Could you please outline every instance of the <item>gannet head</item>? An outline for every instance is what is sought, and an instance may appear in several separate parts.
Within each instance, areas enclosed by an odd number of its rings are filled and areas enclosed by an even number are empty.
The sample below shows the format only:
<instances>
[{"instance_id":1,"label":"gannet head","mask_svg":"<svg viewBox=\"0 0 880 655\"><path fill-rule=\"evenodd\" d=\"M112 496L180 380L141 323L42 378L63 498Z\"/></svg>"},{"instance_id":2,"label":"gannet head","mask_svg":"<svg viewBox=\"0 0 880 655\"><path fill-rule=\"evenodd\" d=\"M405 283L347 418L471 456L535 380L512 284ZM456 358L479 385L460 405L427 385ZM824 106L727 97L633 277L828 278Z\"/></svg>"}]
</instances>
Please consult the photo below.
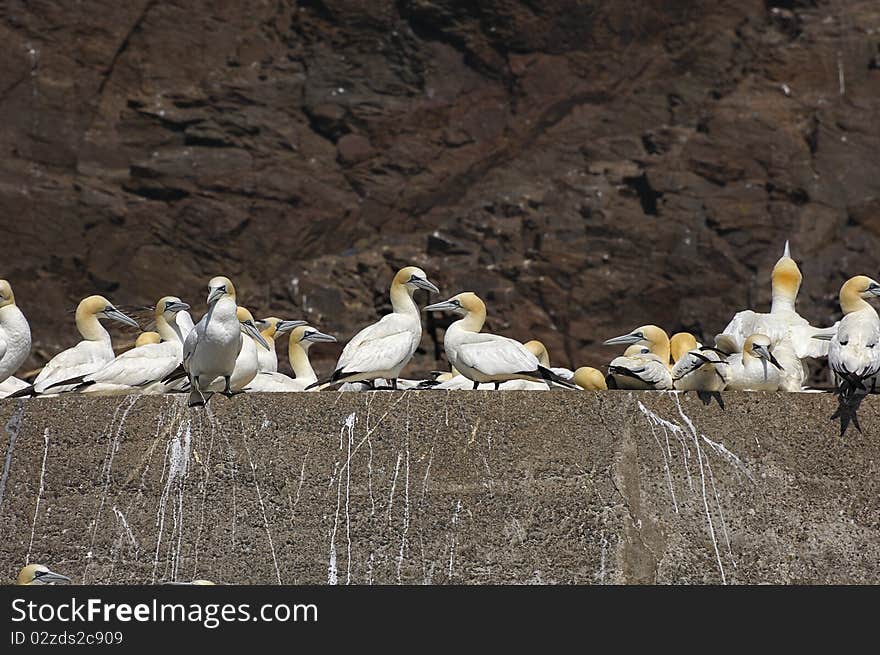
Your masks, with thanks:
<instances>
[{"instance_id":1,"label":"gannet head","mask_svg":"<svg viewBox=\"0 0 880 655\"><path fill-rule=\"evenodd\" d=\"M15 305L15 297L10 283L4 279L0 279L0 308L10 305Z\"/></svg>"},{"instance_id":2,"label":"gannet head","mask_svg":"<svg viewBox=\"0 0 880 655\"><path fill-rule=\"evenodd\" d=\"M147 345L157 344L161 343L161 337L158 332L151 331L147 331L140 334L137 338L135 344L135 348Z\"/></svg>"},{"instance_id":3,"label":"gannet head","mask_svg":"<svg viewBox=\"0 0 880 655\"><path fill-rule=\"evenodd\" d=\"M255 324L262 334L267 340L276 336L278 326L283 320L275 317L269 317L257 320Z\"/></svg>"},{"instance_id":4,"label":"gannet head","mask_svg":"<svg viewBox=\"0 0 880 655\"><path fill-rule=\"evenodd\" d=\"M31 564L26 566L19 572L15 585L46 585L69 584L72 581L68 577L52 571L46 566L38 564Z\"/></svg>"},{"instance_id":5,"label":"gannet head","mask_svg":"<svg viewBox=\"0 0 880 655\"><path fill-rule=\"evenodd\" d=\"M641 344L650 346L663 343L668 343L668 337L665 331L654 325L646 325L638 328L627 334L616 337L605 341L603 345L620 345Z\"/></svg>"},{"instance_id":6,"label":"gannet head","mask_svg":"<svg viewBox=\"0 0 880 655\"><path fill-rule=\"evenodd\" d=\"M312 343L331 342L336 342L337 340L334 336L323 333L314 328L306 324L295 327L290 334L290 341L293 343L298 343L306 350Z\"/></svg>"},{"instance_id":7,"label":"gannet head","mask_svg":"<svg viewBox=\"0 0 880 655\"><path fill-rule=\"evenodd\" d=\"M155 309L155 316L157 319L162 315L167 321L171 322L179 311L185 311L190 309L190 305L173 296L167 296L160 299L157 303Z\"/></svg>"},{"instance_id":8,"label":"gannet head","mask_svg":"<svg viewBox=\"0 0 880 655\"><path fill-rule=\"evenodd\" d=\"M693 335L686 332L674 334L670 340L670 347L673 361L677 362L689 352L698 348L698 343Z\"/></svg>"},{"instance_id":9,"label":"gannet head","mask_svg":"<svg viewBox=\"0 0 880 655\"><path fill-rule=\"evenodd\" d=\"M598 370L592 367L585 366L577 369L574 373L572 380L575 384L585 390L592 391L600 391L607 390L607 386L604 375Z\"/></svg>"},{"instance_id":10,"label":"gannet head","mask_svg":"<svg viewBox=\"0 0 880 655\"><path fill-rule=\"evenodd\" d=\"M392 283L392 287L405 287L411 295L417 289L424 289L431 293L439 293L439 289L427 279L426 273L422 269L413 266L409 266L400 270L395 276Z\"/></svg>"},{"instance_id":11,"label":"gannet head","mask_svg":"<svg viewBox=\"0 0 880 655\"><path fill-rule=\"evenodd\" d=\"M548 351L542 342L538 340L532 340L524 344L525 348L529 350L538 360L540 364L545 367L550 367L550 360Z\"/></svg>"},{"instance_id":12,"label":"gannet head","mask_svg":"<svg viewBox=\"0 0 880 655\"><path fill-rule=\"evenodd\" d=\"M259 330L256 326L255 321L250 311L238 305L236 314L241 326L242 331L253 339L267 350L271 350L270 346Z\"/></svg>"},{"instance_id":13,"label":"gannet head","mask_svg":"<svg viewBox=\"0 0 880 655\"><path fill-rule=\"evenodd\" d=\"M646 355L651 353L651 349L647 346L636 344L627 347L623 355L626 357L632 357L642 355Z\"/></svg>"},{"instance_id":14,"label":"gannet head","mask_svg":"<svg viewBox=\"0 0 880 655\"><path fill-rule=\"evenodd\" d=\"M764 379L767 380L767 363L771 364L781 371L784 370L781 364L777 361L772 352L773 347L771 339L767 336L762 334L753 334L748 337L745 342L743 348L743 358L746 359L750 357L761 360L764 371Z\"/></svg>"},{"instance_id":15,"label":"gannet head","mask_svg":"<svg viewBox=\"0 0 880 655\"><path fill-rule=\"evenodd\" d=\"M294 329L298 327L307 325L307 322L303 320L283 320L278 323L276 327L276 333L282 333L289 332Z\"/></svg>"},{"instance_id":16,"label":"gannet head","mask_svg":"<svg viewBox=\"0 0 880 655\"><path fill-rule=\"evenodd\" d=\"M218 276L211 279L208 285L209 294L208 292L207 302L209 306L223 297L229 297L235 300L236 296L235 288L231 280L224 276Z\"/></svg>"},{"instance_id":17,"label":"gannet head","mask_svg":"<svg viewBox=\"0 0 880 655\"><path fill-rule=\"evenodd\" d=\"M864 301L873 297L880 296L880 284L871 278L863 275L859 275L849 279L842 286L839 295L841 308L845 314L850 313L864 307Z\"/></svg>"},{"instance_id":18,"label":"gannet head","mask_svg":"<svg viewBox=\"0 0 880 655\"><path fill-rule=\"evenodd\" d=\"M449 311L464 316L470 313L481 313L485 314L485 304L474 292L463 292L445 301L426 306L424 311Z\"/></svg>"},{"instance_id":19,"label":"gannet head","mask_svg":"<svg viewBox=\"0 0 880 655\"><path fill-rule=\"evenodd\" d=\"M802 280L802 274L797 264L790 256L789 244L787 240L786 242L783 255L777 262L774 267L771 278L772 292L774 296L781 296L789 299L792 303L796 299Z\"/></svg>"},{"instance_id":20,"label":"gannet head","mask_svg":"<svg viewBox=\"0 0 880 655\"><path fill-rule=\"evenodd\" d=\"M105 318L120 322L135 328L139 328L138 323L113 306L111 302L102 296L98 295L94 295L86 298L81 301L77 309L77 318L82 318L86 316L94 316L98 318Z\"/></svg>"}]
</instances>

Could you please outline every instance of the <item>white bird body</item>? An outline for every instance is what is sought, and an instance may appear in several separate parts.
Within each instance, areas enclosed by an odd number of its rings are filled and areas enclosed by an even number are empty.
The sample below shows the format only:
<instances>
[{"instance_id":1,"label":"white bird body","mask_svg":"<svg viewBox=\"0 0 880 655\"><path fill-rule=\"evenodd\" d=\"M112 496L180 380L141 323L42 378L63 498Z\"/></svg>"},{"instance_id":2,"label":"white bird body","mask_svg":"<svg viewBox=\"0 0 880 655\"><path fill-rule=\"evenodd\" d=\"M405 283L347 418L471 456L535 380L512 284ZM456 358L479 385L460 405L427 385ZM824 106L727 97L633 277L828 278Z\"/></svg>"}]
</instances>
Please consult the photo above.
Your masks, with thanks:
<instances>
[{"instance_id":1,"label":"white bird body","mask_svg":"<svg viewBox=\"0 0 880 655\"><path fill-rule=\"evenodd\" d=\"M30 354L31 346L31 334L28 322L24 315L16 304L11 286L6 280L0 280L0 383L4 382L17 371Z\"/></svg>"},{"instance_id":2,"label":"white bird body","mask_svg":"<svg viewBox=\"0 0 880 655\"><path fill-rule=\"evenodd\" d=\"M233 392L243 391L254 379L259 371L258 345L252 337L239 333L241 345L238 355L235 360L229 383L229 389ZM200 386L202 391L223 392L227 386L223 375L218 375L206 386Z\"/></svg>"},{"instance_id":3,"label":"white bird body","mask_svg":"<svg viewBox=\"0 0 880 655\"><path fill-rule=\"evenodd\" d=\"M877 384L876 376L880 373L880 319L877 312L865 299L880 296L880 283L865 276L856 276L847 281L842 287L839 294L840 305L844 315L834 335L823 335L825 341L830 339L828 358L830 368L842 382L840 388L845 396L874 391Z\"/></svg>"},{"instance_id":4,"label":"white bird body","mask_svg":"<svg viewBox=\"0 0 880 655\"><path fill-rule=\"evenodd\" d=\"M717 352L711 349L703 349L693 336L689 333L684 332L673 335L671 342L672 357L674 362L671 372L673 387L677 390L709 392L713 393L723 391L726 387L729 375L726 360Z\"/></svg>"},{"instance_id":5,"label":"white bird body","mask_svg":"<svg viewBox=\"0 0 880 655\"><path fill-rule=\"evenodd\" d=\"M618 389L635 390L668 390L673 388L672 376L668 367L660 356L650 352L618 356L609 363L609 374L613 379Z\"/></svg>"},{"instance_id":6,"label":"white bird body","mask_svg":"<svg viewBox=\"0 0 880 655\"><path fill-rule=\"evenodd\" d=\"M745 391L775 391L780 390L783 380L782 371L779 370L780 363L774 358L775 349L770 338L765 335L756 334L749 336L744 344L743 352L730 355L727 359L728 365L728 374L727 389Z\"/></svg>"},{"instance_id":7,"label":"white bird body","mask_svg":"<svg viewBox=\"0 0 880 655\"><path fill-rule=\"evenodd\" d=\"M335 337L322 333L301 321L279 321L277 325L277 332L290 332L288 351L289 362L296 378L292 378L276 371L260 371L248 386L247 391L254 392L302 392L319 380L308 358L308 352L312 344L322 342L336 342ZM266 337L265 330L262 335Z\"/></svg>"}]
</instances>

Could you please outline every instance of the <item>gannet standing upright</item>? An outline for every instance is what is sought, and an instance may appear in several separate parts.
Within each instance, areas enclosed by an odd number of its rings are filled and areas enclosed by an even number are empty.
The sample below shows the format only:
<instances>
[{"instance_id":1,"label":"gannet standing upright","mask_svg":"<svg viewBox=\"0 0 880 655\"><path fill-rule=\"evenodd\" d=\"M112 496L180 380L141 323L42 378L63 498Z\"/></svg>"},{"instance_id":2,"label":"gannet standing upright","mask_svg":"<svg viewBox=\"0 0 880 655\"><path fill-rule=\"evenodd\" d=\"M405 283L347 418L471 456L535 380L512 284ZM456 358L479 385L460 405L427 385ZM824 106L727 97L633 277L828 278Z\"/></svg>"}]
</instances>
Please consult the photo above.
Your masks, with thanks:
<instances>
[{"instance_id":1,"label":"gannet standing upright","mask_svg":"<svg viewBox=\"0 0 880 655\"><path fill-rule=\"evenodd\" d=\"M308 351L313 343L330 342L335 342L336 338L331 335L325 334L308 325L301 325L302 321L282 321L277 328L278 333L290 331L288 350L289 362L296 378L292 378L278 372L261 371L249 385L248 391L257 392L302 392L318 380L308 356Z\"/></svg>"},{"instance_id":2,"label":"gannet standing upright","mask_svg":"<svg viewBox=\"0 0 880 655\"><path fill-rule=\"evenodd\" d=\"M67 584L71 583L70 578L61 574L51 571L48 567L38 564L30 564L21 569L16 581L15 585L50 585Z\"/></svg>"},{"instance_id":3,"label":"gannet standing upright","mask_svg":"<svg viewBox=\"0 0 880 655\"><path fill-rule=\"evenodd\" d=\"M786 240L783 254L774 267L771 277L772 299L770 313L759 313L749 310L738 312L715 340L726 339L736 345L736 352L742 352L745 341L751 334L764 334L770 338L775 356L782 366L781 390L800 392L808 375L808 368L802 360L807 357L820 358L828 355L828 342L812 339L813 336L835 328L815 328L796 312L796 300L803 278L797 263L791 258L789 244Z\"/></svg>"},{"instance_id":4,"label":"gannet standing upright","mask_svg":"<svg viewBox=\"0 0 880 655\"><path fill-rule=\"evenodd\" d=\"M12 377L29 355L31 347L31 334L28 322L16 303L14 294L10 283L5 280L0 280L0 397L17 390L29 386L24 382Z\"/></svg>"},{"instance_id":5,"label":"gannet standing upright","mask_svg":"<svg viewBox=\"0 0 880 655\"><path fill-rule=\"evenodd\" d=\"M624 355L616 358L609 364L608 388L639 390L667 390L672 388L672 379L669 366L670 356L670 344L668 335L663 329L653 325L647 325L637 328L630 333L604 341L605 345L632 345L648 347L649 353L633 353L628 350Z\"/></svg>"},{"instance_id":6,"label":"gannet standing upright","mask_svg":"<svg viewBox=\"0 0 880 655\"><path fill-rule=\"evenodd\" d=\"M107 318L138 328L138 323L120 311L108 300L102 296L94 295L81 300L76 311L76 326L83 340L75 346L61 352L54 357L45 365L32 386L11 395L26 395L32 391L36 393L59 393L71 390L73 385L61 385L64 380L79 378L94 372L113 359L114 355L110 335L100 322L99 318Z\"/></svg>"},{"instance_id":7,"label":"gannet standing upright","mask_svg":"<svg viewBox=\"0 0 880 655\"><path fill-rule=\"evenodd\" d=\"M269 345L260 332L250 311L239 305L236 311L236 316L239 323L242 340L241 348L234 365L233 371L228 380L222 380L218 377L206 387L202 386L201 391L222 392L228 395L232 395L243 392L248 385L252 382L259 372L259 350L269 350Z\"/></svg>"},{"instance_id":8,"label":"gannet standing upright","mask_svg":"<svg viewBox=\"0 0 880 655\"><path fill-rule=\"evenodd\" d=\"M552 382L568 388L574 387L539 363L538 358L520 342L503 336L480 332L485 322L486 312L485 304L474 292L464 292L442 302L427 306L424 311L450 311L463 316L448 327L444 336L444 347L449 363L468 379L472 381L474 390L481 383L492 382L498 389L501 382L509 380L526 380L545 383L549 388Z\"/></svg>"},{"instance_id":9,"label":"gannet standing upright","mask_svg":"<svg viewBox=\"0 0 880 655\"><path fill-rule=\"evenodd\" d=\"M397 378L415 352L421 339L422 331L421 318L418 307L413 298L414 290L423 289L433 293L439 292L438 288L427 279L425 272L416 267L409 266L400 270L393 279L390 290L392 311L377 322L361 330L348 343L343 350L330 379L314 385L329 383L334 385L348 382L369 381L372 385L374 380L382 378L391 380L392 388L397 389Z\"/></svg>"},{"instance_id":10,"label":"gannet standing upright","mask_svg":"<svg viewBox=\"0 0 880 655\"><path fill-rule=\"evenodd\" d=\"M229 278L220 276L210 279L207 301L208 311L194 327L185 340L183 352L183 366L189 378L191 389L189 401L190 406L203 405L207 402L201 389L207 389L216 378L223 378L225 383L223 392L231 395L230 381L243 341L237 310L235 287Z\"/></svg>"}]
</instances>

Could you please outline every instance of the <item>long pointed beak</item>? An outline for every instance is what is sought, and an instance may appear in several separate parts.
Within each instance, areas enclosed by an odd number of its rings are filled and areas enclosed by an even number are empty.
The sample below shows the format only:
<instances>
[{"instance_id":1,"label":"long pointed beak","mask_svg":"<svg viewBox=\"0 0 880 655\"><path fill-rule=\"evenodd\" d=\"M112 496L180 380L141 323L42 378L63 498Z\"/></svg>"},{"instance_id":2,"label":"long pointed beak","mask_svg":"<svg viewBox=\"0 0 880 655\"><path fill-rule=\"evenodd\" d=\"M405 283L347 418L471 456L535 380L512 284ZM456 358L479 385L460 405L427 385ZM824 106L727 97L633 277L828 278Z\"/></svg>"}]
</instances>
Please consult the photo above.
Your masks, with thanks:
<instances>
[{"instance_id":1,"label":"long pointed beak","mask_svg":"<svg viewBox=\"0 0 880 655\"><path fill-rule=\"evenodd\" d=\"M226 289L223 287L218 287L214 288L210 288L209 293L207 297L207 304L210 305L214 303L226 293Z\"/></svg>"},{"instance_id":2,"label":"long pointed beak","mask_svg":"<svg viewBox=\"0 0 880 655\"><path fill-rule=\"evenodd\" d=\"M255 325L248 321L248 322L241 323L241 329L255 340L267 350L271 350L270 346Z\"/></svg>"},{"instance_id":3,"label":"long pointed beak","mask_svg":"<svg viewBox=\"0 0 880 655\"><path fill-rule=\"evenodd\" d=\"M606 340L603 345L629 345L636 344L642 341L643 339L636 335L630 334L626 334Z\"/></svg>"},{"instance_id":4,"label":"long pointed beak","mask_svg":"<svg viewBox=\"0 0 880 655\"><path fill-rule=\"evenodd\" d=\"M50 570L40 576L35 581L39 584L50 584L54 585L59 584L71 584L71 579L64 575L54 572Z\"/></svg>"},{"instance_id":5,"label":"long pointed beak","mask_svg":"<svg viewBox=\"0 0 880 655\"><path fill-rule=\"evenodd\" d=\"M313 342L337 342L337 338L331 335L316 331L316 332L309 334L306 339Z\"/></svg>"},{"instance_id":6,"label":"long pointed beak","mask_svg":"<svg viewBox=\"0 0 880 655\"><path fill-rule=\"evenodd\" d=\"M279 322L276 326L276 333L282 333L287 332L297 327L302 326L307 324L307 321L301 320L287 320Z\"/></svg>"},{"instance_id":7,"label":"long pointed beak","mask_svg":"<svg viewBox=\"0 0 880 655\"><path fill-rule=\"evenodd\" d=\"M426 279L417 278L412 281L414 285L431 293L439 293L439 289L432 283Z\"/></svg>"},{"instance_id":8,"label":"long pointed beak","mask_svg":"<svg viewBox=\"0 0 880 655\"><path fill-rule=\"evenodd\" d=\"M770 350L763 346L755 348L763 361L768 362L781 371L785 369L782 366L775 357Z\"/></svg>"},{"instance_id":9,"label":"long pointed beak","mask_svg":"<svg viewBox=\"0 0 880 655\"><path fill-rule=\"evenodd\" d=\"M166 311L171 311L175 312L186 311L190 309L190 305L184 302L173 302L166 305Z\"/></svg>"},{"instance_id":10,"label":"long pointed beak","mask_svg":"<svg viewBox=\"0 0 880 655\"><path fill-rule=\"evenodd\" d=\"M105 310L104 315L110 319L139 329L140 327L137 322L116 308Z\"/></svg>"},{"instance_id":11,"label":"long pointed beak","mask_svg":"<svg viewBox=\"0 0 880 655\"><path fill-rule=\"evenodd\" d=\"M455 311L459 307L450 301L448 300L429 305L424 307L422 311Z\"/></svg>"}]
</instances>

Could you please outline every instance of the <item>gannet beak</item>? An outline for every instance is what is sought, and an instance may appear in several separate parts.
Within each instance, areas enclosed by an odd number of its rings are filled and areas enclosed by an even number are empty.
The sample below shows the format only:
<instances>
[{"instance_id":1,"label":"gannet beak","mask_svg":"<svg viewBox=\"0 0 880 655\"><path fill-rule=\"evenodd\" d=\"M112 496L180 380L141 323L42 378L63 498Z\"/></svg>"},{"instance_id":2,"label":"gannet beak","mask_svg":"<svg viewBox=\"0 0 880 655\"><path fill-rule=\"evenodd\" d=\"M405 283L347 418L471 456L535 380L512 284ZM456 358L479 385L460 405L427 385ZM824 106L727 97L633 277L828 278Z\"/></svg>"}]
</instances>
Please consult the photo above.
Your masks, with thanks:
<instances>
[{"instance_id":1,"label":"gannet beak","mask_svg":"<svg viewBox=\"0 0 880 655\"><path fill-rule=\"evenodd\" d=\"M447 300L430 305L424 307L424 311L455 311L459 309L459 305L455 304L451 300Z\"/></svg>"},{"instance_id":2,"label":"gannet beak","mask_svg":"<svg viewBox=\"0 0 880 655\"><path fill-rule=\"evenodd\" d=\"M630 345L639 343L644 340L641 335L630 333L631 334L622 335L605 341L603 345Z\"/></svg>"},{"instance_id":3,"label":"gannet beak","mask_svg":"<svg viewBox=\"0 0 880 655\"><path fill-rule=\"evenodd\" d=\"M241 323L242 330L257 341L261 345L267 350L271 350L271 349L268 343L254 324L250 320L245 322Z\"/></svg>"},{"instance_id":4,"label":"gannet beak","mask_svg":"<svg viewBox=\"0 0 880 655\"><path fill-rule=\"evenodd\" d=\"M110 306L103 311L103 315L107 318L130 326L136 328L140 328L139 324L133 319L123 313L114 307Z\"/></svg>"},{"instance_id":5,"label":"gannet beak","mask_svg":"<svg viewBox=\"0 0 880 655\"><path fill-rule=\"evenodd\" d=\"M276 333L282 333L287 332L297 327L307 324L307 321L299 320L286 320L279 322L276 326Z\"/></svg>"},{"instance_id":6,"label":"gannet beak","mask_svg":"<svg viewBox=\"0 0 880 655\"><path fill-rule=\"evenodd\" d=\"M426 279L414 275L410 277L409 283L418 288L423 289L432 293L439 293L439 289L432 283Z\"/></svg>"},{"instance_id":7,"label":"gannet beak","mask_svg":"<svg viewBox=\"0 0 880 655\"><path fill-rule=\"evenodd\" d=\"M48 585L67 584L71 584L72 580L68 577L50 570L39 575L34 578L33 584Z\"/></svg>"},{"instance_id":8,"label":"gannet beak","mask_svg":"<svg viewBox=\"0 0 880 655\"><path fill-rule=\"evenodd\" d=\"M337 340L334 336L317 331L308 334L304 339L314 342L337 342Z\"/></svg>"},{"instance_id":9,"label":"gannet beak","mask_svg":"<svg viewBox=\"0 0 880 655\"><path fill-rule=\"evenodd\" d=\"M761 359L768 362L774 366L779 370L784 370L781 364L777 360L770 350L764 346L758 346L756 345L754 349L758 354Z\"/></svg>"},{"instance_id":10,"label":"gannet beak","mask_svg":"<svg viewBox=\"0 0 880 655\"><path fill-rule=\"evenodd\" d=\"M165 307L165 311L170 311L177 312L186 311L190 309L190 305L184 302L168 302Z\"/></svg>"},{"instance_id":11,"label":"gannet beak","mask_svg":"<svg viewBox=\"0 0 880 655\"><path fill-rule=\"evenodd\" d=\"M220 287L210 288L209 293L207 297L207 304L210 305L217 301L221 297L226 293L226 289L225 285Z\"/></svg>"},{"instance_id":12,"label":"gannet beak","mask_svg":"<svg viewBox=\"0 0 880 655\"><path fill-rule=\"evenodd\" d=\"M876 296L880 296L880 285L873 282L868 286L867 292L871 295Z\"/></svg>"}]
</instances>

